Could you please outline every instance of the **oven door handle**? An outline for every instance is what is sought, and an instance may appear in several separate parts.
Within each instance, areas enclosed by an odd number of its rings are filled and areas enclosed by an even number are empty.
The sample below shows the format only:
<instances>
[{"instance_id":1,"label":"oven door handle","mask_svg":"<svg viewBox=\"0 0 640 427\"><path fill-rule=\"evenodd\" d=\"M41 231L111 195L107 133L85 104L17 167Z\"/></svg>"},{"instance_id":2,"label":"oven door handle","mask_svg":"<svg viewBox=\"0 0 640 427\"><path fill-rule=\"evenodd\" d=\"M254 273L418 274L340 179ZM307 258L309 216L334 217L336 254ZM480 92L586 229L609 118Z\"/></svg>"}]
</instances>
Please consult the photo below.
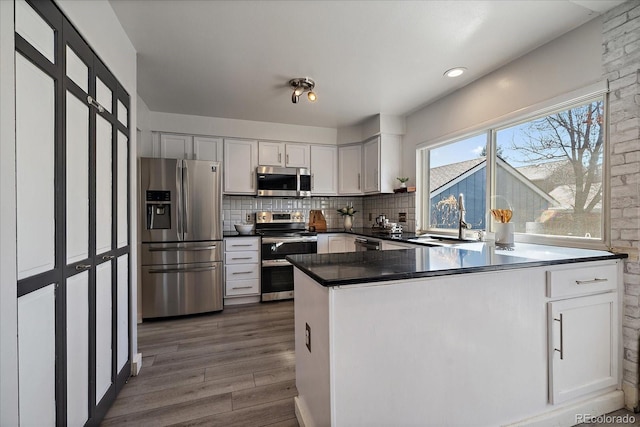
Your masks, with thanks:
<instances>
[{"instance_id":1,"label":"oven door handle","mask_svg":"<svg viewBox=\"0 0 640 427\"><path fill-rule=\"evenodd\" d=\"M279 243L288 243L307 242L312 243L317 241L317 236L311 236L307 237L262 237L262 243L268 244Z\"/></svg>"},{"instance_id":2,"label":"oven door handle","mask_svg":"<svg viewBox=\"0 0 640 427\"><path fill-rule=\"evenodd\" d=\"M262 263L262 267L284 267L292 265L289 261L285 260L263 260Z\"/></svg>"}]
</instances>

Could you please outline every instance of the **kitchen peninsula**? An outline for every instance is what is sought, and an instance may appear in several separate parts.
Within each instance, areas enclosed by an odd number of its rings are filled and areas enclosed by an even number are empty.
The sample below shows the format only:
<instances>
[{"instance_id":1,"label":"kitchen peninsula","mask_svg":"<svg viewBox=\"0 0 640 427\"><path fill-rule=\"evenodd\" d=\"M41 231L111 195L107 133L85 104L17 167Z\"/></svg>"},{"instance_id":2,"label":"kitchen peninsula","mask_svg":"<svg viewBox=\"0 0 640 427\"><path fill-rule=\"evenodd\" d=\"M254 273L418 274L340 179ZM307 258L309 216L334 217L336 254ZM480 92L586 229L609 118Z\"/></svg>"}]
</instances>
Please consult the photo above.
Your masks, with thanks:
<instances>
[{"instance_id":1,"label":"kitchen peninsula","mask_svg":"<svg viewBox=\"0 0 640 427\"><path fill-rule=\"evenodd\" d=\"M574 425L576 413L602 414L624 407L621 379L621 257L608 252L524 244L518 244L514 251L503 251L479 242L450 247L418 247L414 249L289 256L295 268L295 332L297 397L296 410L301 426L463 425Z\"/></svg>"}]
</instances>

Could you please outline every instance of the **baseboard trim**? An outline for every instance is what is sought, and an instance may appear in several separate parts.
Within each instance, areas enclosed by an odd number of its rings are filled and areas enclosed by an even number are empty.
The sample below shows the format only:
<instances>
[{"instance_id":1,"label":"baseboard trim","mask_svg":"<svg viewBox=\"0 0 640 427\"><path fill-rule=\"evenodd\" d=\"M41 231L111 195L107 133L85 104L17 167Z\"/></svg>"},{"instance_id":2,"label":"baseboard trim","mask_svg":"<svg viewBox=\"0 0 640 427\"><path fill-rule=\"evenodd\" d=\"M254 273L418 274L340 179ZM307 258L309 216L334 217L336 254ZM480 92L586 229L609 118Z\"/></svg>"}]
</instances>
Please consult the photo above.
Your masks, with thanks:
<instances>
[{"instance_id":1,"label":"baseboard trim","mask_svg":"<svg viewBox=\"0 0 640 427\"><path fill-rule=\"evenodd\" d=\"M140 372L142 368L142 353L138 353L134 355L131 366L131 376L137 376Z\"/></svg>"},{"instance_id":2,"label":"baseboard trim","mask_svg":"<svg viewBox=\"0 0 640 427\"><path fill-rule=\"evenodd\" d=\"M302 407L300 400L298 396L294 396L294 402L295 412L296 418L300 427L311 427L311 425L306 423L305 418L305 411Z\"/></svg>"},{"instance_id":3,"label":"baseboard trim","mask_svg":"<svg viewBox=\"0 0 640 427\"><path fill-rule=\"evenodd\" d=\"M532 427L547 427L551 425L555 427L569 427L580 423L577 419L579 414L589 415L595 417L615 411L625 406L625 396L622 390L615 390L608 393L566 406L553 411L549 412L511 424L506 425L503 427L519 427L523 426Z\"/></svg>"}]
</instances>

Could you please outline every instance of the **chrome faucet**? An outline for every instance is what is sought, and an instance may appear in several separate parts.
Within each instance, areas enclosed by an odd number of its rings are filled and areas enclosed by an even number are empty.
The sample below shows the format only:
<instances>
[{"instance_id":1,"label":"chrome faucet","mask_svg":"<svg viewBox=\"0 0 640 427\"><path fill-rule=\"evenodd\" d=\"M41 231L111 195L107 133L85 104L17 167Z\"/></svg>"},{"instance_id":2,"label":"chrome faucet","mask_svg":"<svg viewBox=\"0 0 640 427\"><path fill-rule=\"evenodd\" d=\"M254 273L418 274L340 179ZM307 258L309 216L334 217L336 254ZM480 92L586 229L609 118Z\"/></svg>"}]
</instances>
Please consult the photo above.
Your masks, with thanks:
<instances>
[{"instance_id":1,"label":"chrome faucet","mask_svg":"<svg viewBox=\"0 0 640 427\"><path fill-rule=\"evenodd\" d=\"M464 240L463 229L471 229L471 224L468 224L465 219L465 212L466 210L464 204L464 195L460 192L458 200L459 218L458 237L460 240Z\"/></svg>"}]
</instances>

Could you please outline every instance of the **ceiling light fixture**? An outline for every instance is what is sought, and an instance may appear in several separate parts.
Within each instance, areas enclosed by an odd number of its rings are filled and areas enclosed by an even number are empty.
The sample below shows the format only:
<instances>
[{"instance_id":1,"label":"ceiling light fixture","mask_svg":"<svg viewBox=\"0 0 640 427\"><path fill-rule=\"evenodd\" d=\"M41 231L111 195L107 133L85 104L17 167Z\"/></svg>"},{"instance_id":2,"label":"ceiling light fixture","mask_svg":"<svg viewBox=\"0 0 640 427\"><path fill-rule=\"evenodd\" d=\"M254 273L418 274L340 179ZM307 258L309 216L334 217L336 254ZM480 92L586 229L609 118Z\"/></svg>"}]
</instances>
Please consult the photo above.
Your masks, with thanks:
<instances>
[{"instance_id":1,"label":"ceiling light fixture","mask_svg":"<svg viewBox=\"0 0 640 427\"><path fill-rule=\"evenodd\" d=\"M463 67L456 67L445 71L444 76L452 78L457 77L463 74L467 69Z\"/></svg>"},{"instance_id":2,"label":"ceiling light fixture","mask_svg":"<svg viewBox=\"0 0 640 427\"><path fill-rule=\"evenodd\" d=\"M298 103L299 98L304 92L308 92L307 98L311 102L315 102L317 98L316 94L313 90L315 86L315 82L311 79L307 77L303 78L297 78L289 80L289 86L293 89L292 98L292 103Z\"/></svg>"}]
</instances>

